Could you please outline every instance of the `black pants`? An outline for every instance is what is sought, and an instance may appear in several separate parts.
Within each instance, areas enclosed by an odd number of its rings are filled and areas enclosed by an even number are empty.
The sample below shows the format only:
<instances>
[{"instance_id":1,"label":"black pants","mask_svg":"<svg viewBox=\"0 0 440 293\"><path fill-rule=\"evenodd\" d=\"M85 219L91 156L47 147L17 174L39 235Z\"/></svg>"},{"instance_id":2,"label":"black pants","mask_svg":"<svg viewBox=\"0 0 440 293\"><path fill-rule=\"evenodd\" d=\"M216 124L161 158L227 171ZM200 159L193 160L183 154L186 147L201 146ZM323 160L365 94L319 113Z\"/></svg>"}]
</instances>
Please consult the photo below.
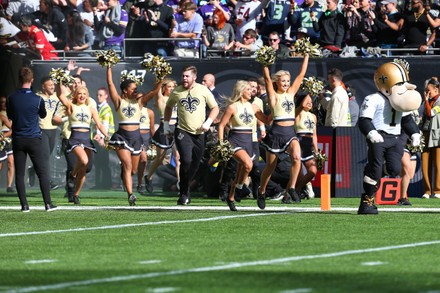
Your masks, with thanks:
<instances>
[{"instance_id":1,"label":"black pants","mask_svg":"<svg viewBox=\"0 0 440 293\"><path fill-rule=\"evenodd\" d=\"M95 187L98 188L107 189L111 188L112 182L111 177L112 179L110 167L109 152L103 147L97 144L97 152L95 156Z\"/></svg>"},{"instance_id":2,"label":"black pants","mask_svg":"<svg viewBox=\"0 0 440 293\"><path fill-rule=\"evenodd\" d=\"M22 206L27 205L25 182L24 178L25 174L27 155L29 155L34 167L40 183L40 187L45 205L51 203L50 190L48 165L49 161L45 159L42 153L42 138L25 138L15 137L12 141L15 170L15 178L16 187L19 199Z\"/></svg>"},{"instance_id":3,"label":"black pants","mask_svg":"<svg viewBox=\"0 0 440 293\"><path fill-rule=\"evenodd\" d=\"M178 151L180 155L180 195L189 195L189 190L190 182L194 177L200 164L200 161L203 155L204 149L204 134L194 135L180 129L176 128L174 134L174 140Z\"/></svg>"}]
</instances>

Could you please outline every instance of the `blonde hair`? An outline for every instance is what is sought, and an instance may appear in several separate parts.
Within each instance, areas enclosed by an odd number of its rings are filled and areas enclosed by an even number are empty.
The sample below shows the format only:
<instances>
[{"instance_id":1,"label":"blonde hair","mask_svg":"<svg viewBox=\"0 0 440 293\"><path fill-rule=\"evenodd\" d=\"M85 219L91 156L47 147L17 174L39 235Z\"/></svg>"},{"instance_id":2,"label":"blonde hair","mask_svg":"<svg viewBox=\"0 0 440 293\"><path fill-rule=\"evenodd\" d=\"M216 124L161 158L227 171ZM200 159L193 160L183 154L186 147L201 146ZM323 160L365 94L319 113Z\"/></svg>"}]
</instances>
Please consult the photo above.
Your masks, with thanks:
<instances>
[{"instance_id":1,"label":"blonde hair","mask_svg":"<svg viewBox=\"0 0 440 293\"><path fill-rule=\"evenodd\" d=\"M84 89L86 91L87 97L86 101L85 102L86 105L89 105L89 101L90 97L89 92L87 88L87 87L80 85L82 86L79 86L73 91L72 96L72 103L76 104L77 102L77 95L79 91L79 90Z\"/></svg>"},{"instance_id":2,"label":"blonde hair","mask_svg":"<svg viewBox=\"0 0 440 293\"><path fill-rule=\"evenodd\" d=\"M166 77L168 78L164 78L162 85L162 94L164 94L164 91L166 87L169 83L174 83L175 88L177 85L177 81L170 77Z\"/></svg>"},{"instance_id":3,"label":"blonde hair","mask_svg":"<svg viewBox=\"0 0 440 293\"><path fill-rule=\"evenodd\" d=\"M290 80L291 77L290 72L285 70L279 70L271 76L271 79L275 90L277 90L277 86L276 83L280 80L281 76L288 75Z\"/></svg>"},{"instance_id":4,"label":"blonde hair","mask_svg":"<svg viewBox=\"0 0 440 293\"><path fill-rule=\"evenodd\" d=\"M248 86L249 86L249 82L244 80L238 80L235 84L233 89L232 96L228 99L228 103L231 104L238 101L242 96L242 94L247 85Z\"/></svg>"}]
</instances>

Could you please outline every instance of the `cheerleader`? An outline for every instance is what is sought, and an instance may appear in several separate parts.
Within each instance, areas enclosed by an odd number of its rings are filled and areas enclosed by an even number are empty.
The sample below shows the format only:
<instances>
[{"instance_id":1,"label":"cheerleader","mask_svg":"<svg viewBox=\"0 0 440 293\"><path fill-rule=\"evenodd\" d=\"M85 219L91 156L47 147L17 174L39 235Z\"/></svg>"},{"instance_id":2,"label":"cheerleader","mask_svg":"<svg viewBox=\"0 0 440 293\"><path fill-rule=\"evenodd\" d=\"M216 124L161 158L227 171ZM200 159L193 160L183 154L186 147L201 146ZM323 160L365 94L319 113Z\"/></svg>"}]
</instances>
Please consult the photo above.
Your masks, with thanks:
<instances>
[{"instance_id":1,"label":"cheerleader","mask_svg":"<svg viewBox=\"0 0 440 293\"><path fill-rule=\"evenodd\" d=\"M165 135L163 129L163 121L166 103L168 100L170 94L174 89L177 85L176 81L171 78L166 78L163 82L161 90L157 93L156 98L155 105L159 112L161 116L160 117L161 122L159 127L152 138L151 143L155 145L157 152L157 156L151 164L147 175L144 176L146 190L151 193L153 192L152 177L157 168L161 165L165 157L167 150L171 148L173 152L176 163L175 169L178 182L179 182L179 170L180 162L179 155L177 151L173 145L173 137ZM176 105L173 109L171 117L169 124L170 124L171 131L174 131L175 125L177 121L177 109Z\"/></svg>"},{"instance_id":2,"label":"cheerleader","mask_svg":"<svg viewBox=\"0 0 440 293\"><path fill-rule=\"evenodd\" d=\"M112 70L111 67L107 67L107 80L110 96L114 105L119 123L119 128L112 136L109 141L109 145L115 148L118 157L121 163L121 178L128 196L128 201L130 205L134 205L137 199L132 190L132 177L137 171L139 162L139 158L142 148L142 140L140 130L140 126L141 110L144 105L155 96L161 87L162 81L158 82L153 90L143 95L138 95L136 82L128 79L122 81L120 85L121 95L119 95L113 82Z\"/></svg>"},{"instance_id":3,"label":"cheerleader","mask_svg":"<svg viewBox=\"0 0 440 293\"><path fill-rule=\"evenodd\" d=\"M7 144L4 148L0 153L0 162L7 158L7 187L6 191L11 193L16 191L12 185L14 180L15 169L14 164L14 160L12 146L11 144ZM10 127L12 127L11 122L7 116L6 109L6 97L1 95L0 100L0 117L1 123L0 130L4 137L10 137L12 132ZM6 156L4 158L3 151ZM0 169L1 171L1 166Z\"/></svg>"},{"instance_id":4,"label":"cheerleader","mask_svg":"<svg viewBox=\"0 0 440 293\"><path fill-rule=\"evenodd\" d=\"M301 151L301 160L306 170L306 173L299 172L296 187L297 193L302 193L302 192L315 176L317 172L317 165L312 152L318 152L317 143L317 138L316 127L317 119L315 115L310 112L313 106L313 102L310 94L296 96L296 116L295 131L299 140Z\"/></svg>"},{"instance_id":5,"label":"cheerleader","mask_svg":"<svg viewBox=\"0 0 440 293\"><path fill-rule=\"evenodd\" d=\"M154 112L146 107L144 106L141 111L140 126L140 131L142 139L142 150L140 154L140 157L138 169L138 183L137 190L141 195L145 195L145 188L142 184L142 182L148 159L146 152L149 148L151 139L155 132L154 125Z\"/></svg>"},{"instance_id":6,"label":"cheerleader","mask_svg":"<svg viewBox=\"0 0 440 293\"><path fill-rule=\"evenodd\" d=\"M253 159L254 155L252 138L256 128L257 118L264 122L267 121L266 116L262 113L262 109L255 104L249 103L252 96L252 90L248 81L238 80L234 87L232 96L229 100L230 105L226 109L218 127L218 137L221 142L224 138L224 132L226 126L230 128L228 139L233 147L234 153L233 157L237 162L237 169L236 176L232 184L229 195L226 199L226 201L231 211L237 211L234 201L241 201L241 197L246 196L250 194L250 190L245 186L245 182L253 166Z\"/></svg>"},{"instance_id":7,"label":"cheerleader","mask_svg":"<svg viewBox=\"0 0 440 293\"><path fill-rule=\"evenodd\" d=\"M98 113L94 105L90 100L88 89L83 86L79 86L74 90L70 96L71 99L66 98L69 93L67 88L61 84L60 87L61 92L59 96L60 102L64 105L71 129L71 133L66 150L67 153L73 153L76 158L76 163L73 169L70 173L68 182L68 186L74 189L73 200L74 204L80 204L79 194L85 181L85 176L88 164L91 159L91 152L97 152L91 139L90 128L93 119L97 127L106 138L108 136L107 131L100 121ZM98 134L93 138L97 141L102 137Z\"/></svg>"},{"instance_id":8,"label":"cheerleader","mask_svg":"<svg viewBox=\"0 0 440 293\"><path fill-rule=\"evenodd\" d=\"M291 85L290 82L290 72L282 70L275 73L271 79L269 68L263 65L263 75L266 85L268 102L273 116L273 123L270 130L262 141L262 145L266 150L266 165L261 174L261 183L257 200L257 203L260 209L265 209L265 197L266 187L277 164L277 154L286 152L291 156L290 178L286 188L286 193L282 200L283 203L300 202L300 198L296 192L295 187L299 172L301 168L301 155L299 142L294 129L295 119L295 108L294 97L302 82L306 72L309 58L308 54L306 54L300 71Z\"/></svg>"}]
</instances>

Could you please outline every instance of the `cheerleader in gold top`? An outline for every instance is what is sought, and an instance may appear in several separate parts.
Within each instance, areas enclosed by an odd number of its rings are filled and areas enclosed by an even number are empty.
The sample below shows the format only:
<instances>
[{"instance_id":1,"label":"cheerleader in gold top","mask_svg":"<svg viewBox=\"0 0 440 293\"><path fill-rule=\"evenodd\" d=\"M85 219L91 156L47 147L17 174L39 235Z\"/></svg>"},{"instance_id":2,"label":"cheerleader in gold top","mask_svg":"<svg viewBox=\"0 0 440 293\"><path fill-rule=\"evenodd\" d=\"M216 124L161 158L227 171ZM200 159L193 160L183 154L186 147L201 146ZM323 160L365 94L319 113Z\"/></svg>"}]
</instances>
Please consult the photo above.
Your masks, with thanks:
<instances>
[{"instance_id":1,"label":"cheerleader in gold top","mask_svg":"<svg viewBox=\"0 0 440 293\"><path fill-rule=\"evenodd\" d=\"M140 125L140 129L142 140L142 150L140 154L140 157L138 169L138 183L137 190L141 195L145 195L145 190L142 184L143 176L147 165L148 159L146 152L150 145L151 137L155 134L154 123L154 112L146 107L144 106L141 111Z\"/></svg>"},{"instance_id":2,"label":"cheerleader in gold top","mask_svg":"<svg viewBox=\"0 0 440 293\"><path fill-rule=\"evenodd\" d=\"M291 156L290 178L286 188L286 193L281 202L285 203L300 202L300 198L296 192L295 187L299 172L301 168L301 159L300 146L294 129L295 119L295 108L294 97L298 90L306 73L309 57L306 53L300 71L291 85L290 83L291 77L289 71L281 70L275 73L271 79L269 68L263 65L263 75L266 85L267 96L273 119L273 124L262 142L262 146L266 149L266 165L261 174L261 183L257 200L257 203L260 209L265 209L265 195L266 187L277 164L277 153L286 152Z\"/></svg>"},{"instance_id":3,"label":"cheerleader in gold top","mask_svg":"<svg viewBox=\"0 0 440 293\"><path fill-rule=\"evenodd\" d=\"M60 87L59 98L61 103L65 106L71 130L71 133L66 151L71 152L76 156L76 163L69 176L68 185L72 188L74 188L74 193L73 202L80 205L79 194L84 183L87 166L90 160L92 151L97 152L92 141L91 142L90 126L93 120L98 128L104 136L108 135L105 128L100 121L98 113L96 109L89 100L90 100L88 89L83 86L78 86L73 92L70 99L66 98L69 93L66 87L61 84ZM96 140L100 140L100 135L97 134L94 138Z\"/></svg>"},{"instance_id":4,"label":"cheerleader in gold top","mask_svg":"<svg viewBox=\"0 0 440 293\"><path fill-rule=\"evenodd\" d=\"M229 196L226 201L231 211L237 211L234 201L241 201L241 197L250 194L250 190L244 186L253 165L252 161L254 156L252 139L257 121L256 117L263 122L267 122L266 116L262 113L262 109L255 104L251 104L250 100L252 96L252 90L248 81L238 80L234 87L232 96L229 100L230 105L226 109L218 127L218 137L221 142L224 138L225 127L229 127L229 132L228 139L233 147L234 153L233 157L237 162L237 168L236 177L233 182L230 191Z\"/></svg>"},{"instance_id":5,"label":"cheerleader in gold top","mask_svg":"<svg viewBox=\"0 0 440 293\"><path fill-rule=\"evenodd\" d=\"M164 126L163 122L165 109L170 94L177 85L176 81L170 77L163 80L162 89L158 93L156 97L155 105L161 115L160 118L161 124L153 136L151 143L156 146L157 156L151 164L147 175L144 176L146 189L149 193L153 192L152 178L155 171L162 163L165 157L167 149L173 148L173 152L176 163L176 174L179 182L179 172L180 160L179 155L174 145L173 137L168 135L168 136L164 134ZM177 120L177 106L174 106L169 123L171 131L174 131Z\"/></svg>"},{"instance_id":6,"label":"cheerleader in gold top","mask_svg":"<svg viewBox=\"0 0 440 293\"><path fill-rule=\"evenodd\" d=\"M14 180L15 169L13 152L12 148L12 144L8 144L3 150L0 154L0 161L3 161L4 158L3 151L6 156L7 162L7 187L6 192L16 192L13 186ZM6 96L0 96L0 113L1 127L0 131L1 131L4 137L10 137L12 133L11 128L12 124L7 116L6 109L6 100L7 100ZM0 171L2 168L0 162Z\"/></svg>"},{"instance_id":7,"label":"cheerleader in gold top","mask_svg":"<svg viewBox=\"0 0 440 293\"><path fill-rule=\"evenodd\" d=\"M301 149L301 160L306 169L306 173L299 172L299 174L296 186L297 193L300 193L315 176L317 172L316 160L314 159L313 152L318 152L317 142L316 125L317 119L315 115L310 112L313 106L312 97L308 94L296 96L296 115L295 130L299 140Z\"/></svg>"},{"instance_id":8,"label":"cheerleader in gold top","mask_svg":"<svg viewBox=\"0 0 440 293\"><path fill-rule=\"evenodd\" d=\"M112 70L109 66L107 69L107 80L110 96L114 105L119 123L119 128L112 136L109 141L109 145L115 148L118 157L121 163L121 178L128 196L128 201L130 205L134 205L137 199L132 190L132 175L136 174L138 167L142 145L142 140L140 130L140 126L141 110L144 105L155 96L161 87L162 81L158 82L153 90L143 95L138 95L136 82L131 80L125 80L120 83L121 95L119 95L113 81Z\"/></svg>"}]
</instances>

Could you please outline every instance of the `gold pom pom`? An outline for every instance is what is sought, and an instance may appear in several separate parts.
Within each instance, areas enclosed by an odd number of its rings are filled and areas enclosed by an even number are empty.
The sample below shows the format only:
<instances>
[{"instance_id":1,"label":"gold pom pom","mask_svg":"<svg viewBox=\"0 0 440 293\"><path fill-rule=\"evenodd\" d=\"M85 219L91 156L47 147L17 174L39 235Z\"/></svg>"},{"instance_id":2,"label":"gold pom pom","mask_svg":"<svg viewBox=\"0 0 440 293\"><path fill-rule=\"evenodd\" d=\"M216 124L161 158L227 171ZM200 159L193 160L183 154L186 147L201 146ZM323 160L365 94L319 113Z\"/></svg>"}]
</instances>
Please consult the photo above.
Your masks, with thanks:
<instances>
[{"instance_id":1,"label":"gold pom pom","mask_svg":"<svg viewBox=\"0 0 440 293\"><path fill-rule=\"evenodd\" d=\"M109 49L111 50L103 51L99 51L96 53L97 61L102 67L111 67L115 65L120 61L119 57L113 49Z\"/></svg>"},{"instance_id":2,"label":"gold pom pom","mask_svg":"<svg viewBox=\"0 0 440 293\"><path fill-rule=\"evenodd\" d=\"M317 152L313 151L313 156L317 163L317 168L318 170L322 170L323 169L323 165L328 159L327 155L322 153L320 149L319 148Z\"/></svg>"},{"instance_id":3,"label":"gold pom pom","mask_svg":"<svg viewBox=\"0 0 440 293\"><path fill-rule=\"evenodd\" d=\"M139 86L143 84L144 80L145 79L141 76L135 76L134 74L130 73L123 73L120 78L120 80L121 84L123 81L128 80L134 82Z\"/></svg>"},{"instance_id":4,"label":"gold pom pom","mask_svg":"<svg viewBox=\"0 0 440 293\"><path fill-rule=\"evenodd\" d=\"M312 77L308 77L304 78L300 87L300 90L307 93L312 97L316 97L317 96L324 91L324 82L313 76Z\"/></svg>"},{"instance_id":5,"label":"gold pom pom","mask_svg":"<svg viewBox=\"0 0 440 293\"><path fill-rule=\"evenodd\" d=\"M161 80L166 76L171 74L172 72L172 68L168 62L166 62L164 58L160 56L155 56L149 53L144 54L144 58L140 63L143 68L147 69L147 70L155 75L156 80Z\"/></svg>"},{"instance_id":6,"label":"gold pom pom","mask_svg":"<svg viewBox=\"0 0 440 293\"><path fill-rule=\"evenodd\" d=\"M256 53L256 58L255 60L259 63L260 63L264 66L266 66L274 64L276 60L276 51L270 46L263 46L257 50Z\"/></svg>"},{"instance_id":7,"label":"gold pom pom","mask_svg":"<svg viewBox=\"0 0 440 293\"><path fill-rule=\"evenodd\" d=\"M154 160L156 158L157 154L156 148L154 144L153 146L152 143L146 151L146 153L148 160Z\"/></svg>"},{"instance_id":8,"label":"gold pom pom","mask_svg":"<svg viewBox=\"0 0 440 293\"><path fill-rule=\"evenodd\" d=\"M3 133L4 132L0 132L0 151L2 151L12 143L12 139L9 137L5 137Z\"/></svg>"},{"instance_id":9,"label":"gold pom pom","mask_svg":"<svg viewBox=\"0 0 440 293\"><path fill-rule=\"evenodd\" d=\"M49 76L54 83L57 84L61 83L66 86L69 86L75 83L75 79L67 73L64 69L60 68L55 69L53 68L52 68L49 74Z\"/></svg>"},{"instance_id":10,"label":"gold pom pom","mask_svg":"<svg viewBox=\"0 0 440 293\"><path fill-rule=\"evenodd\" d=\"M213 159L218 162L226 162L233 156L234 152L233 148L229 141L225 140L221 141L218 141L210 150L210 154Z\"/></svg>"},{"instance_id":11,"label":"gold pom pom","mask_svg":"<svg viewBox=\"0 0 440 293\"><path fill-rule=\"evenodd\" d=\"M425 146L425 139L423 135L423 133L420 138L420 144L417 146L413 146L409 143L408 145L407 143L407 148L411 154L422 153Z\"/></svg>"},{"instance_id":12,"label":"gold pom pom","mask_svg":"<svg viewBox=\"0 0 440 293\"><path fill-rule=\"evenodd\" d=\"M315 45L311 44L309 38L301 38L303 39L299 39L294 43L294 47L292 51L297 55L303 55L307 54L311 57L322 57L322 52L321 52L319 44L315 44Z\"/></svg>"}]
</instances>

